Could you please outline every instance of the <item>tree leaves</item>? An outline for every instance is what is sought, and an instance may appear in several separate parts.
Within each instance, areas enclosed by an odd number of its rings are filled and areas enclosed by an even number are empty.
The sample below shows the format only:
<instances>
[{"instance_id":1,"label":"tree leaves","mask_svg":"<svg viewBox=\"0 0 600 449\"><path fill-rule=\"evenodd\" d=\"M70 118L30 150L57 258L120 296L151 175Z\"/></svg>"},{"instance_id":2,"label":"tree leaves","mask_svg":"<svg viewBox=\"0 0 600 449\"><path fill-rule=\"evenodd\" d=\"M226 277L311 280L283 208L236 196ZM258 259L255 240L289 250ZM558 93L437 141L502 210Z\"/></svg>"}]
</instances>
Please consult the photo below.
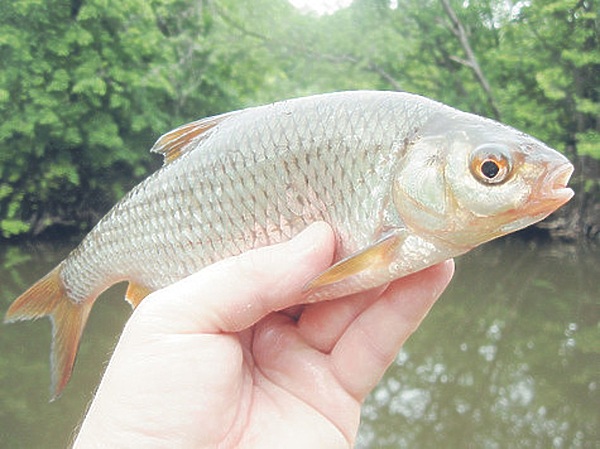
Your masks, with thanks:
<instances>
[{"instance_id":1,"label":"tree leaves","mask_svg":"<svg viewBox=\"0 0 600 449\"><path fill-rule=\"evenodd\" d=\"M39 233L54 223L73 222L88 227L120 195L160 163L145 151L158 136L181 123L245 106L314 93L350 89L391 89L412 91L482 115L501 116L502 120L548 142L553 147L598 157L600 94L598 83L600 64L598 17L592 1L557 0L508 3L498 0L405 0L397 3L384 0L354 0L353 5L326 16L304 15L284 0L256 0L250 3L233 0L46 0L4 2L0 16L0 183L10 187L10 193L0 194L0 219L16 220L5 229L0 222L0 234L5 237L21 232ZM53 165L69 168L58 171Z\"/></svg>"},{"instance_id":2,"label":"tree leaves","mask_svg":"<svg viewBox=\"0 0 600 449\"><path fill-rule=\"evenodd\" d=\"M0 14L0 58L5 69L0 74L0 165L1 185L10 187L0 198L0 233L5 238L25 231L38 233L55 223L82 222L88 226L101 210L117 199L113 194L143 177L155 163L146 150L160 134L186 120L217 111L225 95L216 89L211 93L203 93L201 87L184 98L185 108L176 107L183 82L174 75L180 68L176 50L182 37L187 35L184 30L173 28L170 38L159 25L165 14L175 17L191 6L188 2L127 0L122 1L90 0L79 3L81 8L67 0L23 1L5 3ZM198 17L193 11L186 16L192 25Z\"/></svg>"}]
</instances>

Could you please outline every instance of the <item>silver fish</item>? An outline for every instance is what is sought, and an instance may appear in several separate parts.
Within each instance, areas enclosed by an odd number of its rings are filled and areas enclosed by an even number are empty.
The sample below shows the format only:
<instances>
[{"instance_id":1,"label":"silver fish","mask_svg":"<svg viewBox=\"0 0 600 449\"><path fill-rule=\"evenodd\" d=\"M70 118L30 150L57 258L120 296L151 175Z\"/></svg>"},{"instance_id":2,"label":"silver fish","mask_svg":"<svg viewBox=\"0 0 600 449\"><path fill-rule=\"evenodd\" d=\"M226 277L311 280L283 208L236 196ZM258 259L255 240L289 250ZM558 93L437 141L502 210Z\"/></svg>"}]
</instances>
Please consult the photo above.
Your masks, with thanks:
<instances>
[{"instance_id":1,"label":"silver fish","mask_svg":"<svg viewBox=\"0 0 600 449\"><path fill-rule=\"evenodd\" d=\"M463 112L422 97L406 93L359 91L318 95L251 108L193 122L172 131L160 138L152 150L165 156L165 165L126 195L55 269L15 300L6 314L6 322L50 316L53 324L52 395L58 397L70 377L81 334L95 299L114 282L129 281L126 299L135 307L146 295L223 258L251 249L290 239L313 222L323 220L331 224L337 235L336 264L307 285L308 301L332 299L377 286L461 254L482 243L541 220L570 199L574 192L566 187L573 168L566 158L532 137L491 120Z\"/></svg>"}]
</instances>

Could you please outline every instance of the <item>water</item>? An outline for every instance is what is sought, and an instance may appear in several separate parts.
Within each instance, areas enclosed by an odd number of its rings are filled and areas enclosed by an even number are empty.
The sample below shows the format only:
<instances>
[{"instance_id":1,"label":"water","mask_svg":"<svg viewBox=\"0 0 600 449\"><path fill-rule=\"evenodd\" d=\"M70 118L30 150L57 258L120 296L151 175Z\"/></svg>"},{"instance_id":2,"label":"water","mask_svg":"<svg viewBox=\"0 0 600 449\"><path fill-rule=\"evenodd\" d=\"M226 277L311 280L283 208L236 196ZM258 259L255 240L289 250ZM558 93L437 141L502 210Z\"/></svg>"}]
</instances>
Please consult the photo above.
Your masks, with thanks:
<instances>
[{"instance_id":1,"label":"water","mask_svg":"<svg viewBox=\"0 0 600 449\"><path fill-rule=\"evenodd\" d=\"M526 242L514 239L488 244L457 260L457 273L451 286L418 331L406 345L382 381L365 403L357 448L504 448L511 447L544 448L600 448L600 250ZM84 413L130 310L123 300L124 287L116 287L107 292L96 305L86 329L72 380L60 400L49 404L49 345L50 325L48 320L0 326L0 448L64 448L69 444ZM56 244L0 248L0 310L2 314L16 296L55 265L68 251L68 246Z\"/></svg>"}]
</instances>

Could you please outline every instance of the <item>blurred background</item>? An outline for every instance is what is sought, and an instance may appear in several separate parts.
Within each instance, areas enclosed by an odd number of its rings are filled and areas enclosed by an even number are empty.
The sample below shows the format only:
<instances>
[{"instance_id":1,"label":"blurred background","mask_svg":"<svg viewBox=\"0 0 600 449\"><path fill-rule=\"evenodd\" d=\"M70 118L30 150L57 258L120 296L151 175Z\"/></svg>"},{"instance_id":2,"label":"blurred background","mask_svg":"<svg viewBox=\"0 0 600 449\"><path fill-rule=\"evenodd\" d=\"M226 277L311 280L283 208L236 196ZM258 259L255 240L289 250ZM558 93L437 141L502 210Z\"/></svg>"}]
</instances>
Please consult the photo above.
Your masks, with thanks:
<instances>
[{"instance_id":1,"label":"blurred background","mask_svg":"<svg viewBox=\"0 0 600 449\"><path fill-rule=\"evenodd\" d=\"M424 95L460 109L499 120L535 136L568 156L577 168L571 183L577 194L568 205L535 228L477 249L459 260L455 282L366 403L357 447L536 448L600 448L600 303L600 201L600 24L598 0L333 0L325 1L291 0L0 0L0 309L3 313L14 298L62 259L81 237L126 191L162 164L161 158L147 151L158 136L183 123L223 112L309 94L354 89L402 90ZM87 327L73 378L61 399L49 405L49 321L6 326L0 328L0 448L65 447L82 416L129 312L118 286L98 301Z\"/></svg>"}]
</instances>

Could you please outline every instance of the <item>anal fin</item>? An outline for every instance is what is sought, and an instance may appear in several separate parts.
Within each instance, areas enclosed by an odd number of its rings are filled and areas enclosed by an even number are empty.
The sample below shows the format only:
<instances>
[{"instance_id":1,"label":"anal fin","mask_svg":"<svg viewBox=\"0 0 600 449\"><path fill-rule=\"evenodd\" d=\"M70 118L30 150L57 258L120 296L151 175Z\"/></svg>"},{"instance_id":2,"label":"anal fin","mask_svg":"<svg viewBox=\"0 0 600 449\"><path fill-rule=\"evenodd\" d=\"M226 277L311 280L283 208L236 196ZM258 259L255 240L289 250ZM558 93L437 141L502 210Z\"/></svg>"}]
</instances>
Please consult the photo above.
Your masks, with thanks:
<instances>
[{"instance_id":1,"label":"anal fin","mask_svg":"<svg viewBox=\"0 0 600 449\"><path fill-rule=\"evenodd\" d=\"M153 290L147 287L140 284L134 282L130 282L125 295L125 299L130 303L133 308L136 308L146 296L148 296Z\"/></svg>"}]
</instances>

